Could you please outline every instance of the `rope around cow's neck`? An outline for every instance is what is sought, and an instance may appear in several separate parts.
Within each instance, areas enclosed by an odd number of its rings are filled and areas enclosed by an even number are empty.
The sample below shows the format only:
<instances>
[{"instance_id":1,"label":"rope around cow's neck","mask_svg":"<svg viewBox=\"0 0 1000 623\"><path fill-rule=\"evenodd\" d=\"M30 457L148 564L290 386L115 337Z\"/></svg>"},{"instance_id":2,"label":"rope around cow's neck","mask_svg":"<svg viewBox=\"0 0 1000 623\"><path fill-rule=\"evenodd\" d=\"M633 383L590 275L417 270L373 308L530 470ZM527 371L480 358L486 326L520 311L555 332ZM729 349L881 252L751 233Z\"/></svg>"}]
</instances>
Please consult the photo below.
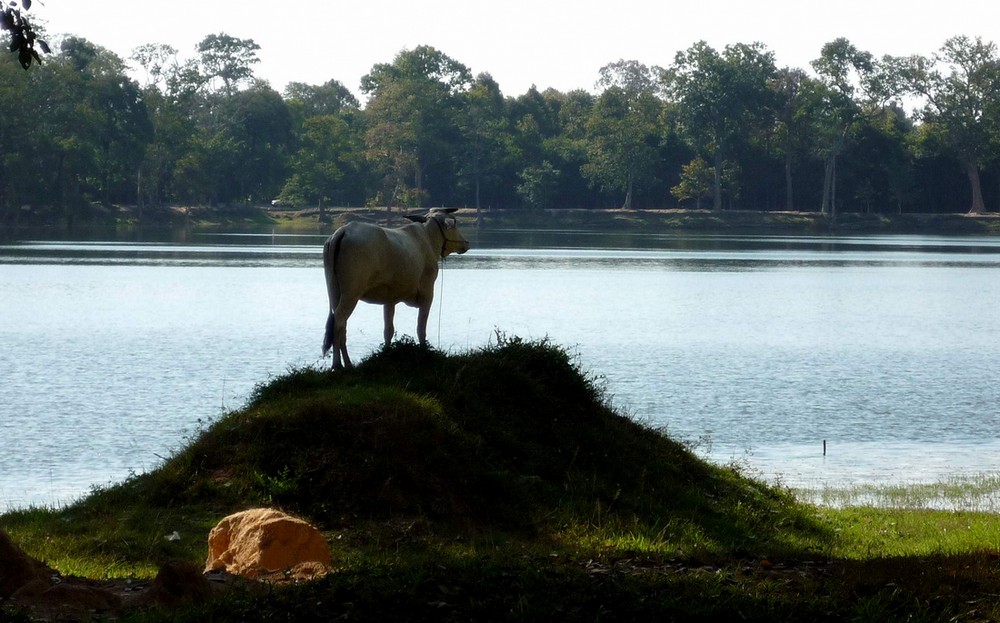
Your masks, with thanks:
<instances>
[{"instance_id":1,"label":"rope around cow's neck","mask_svg":"<svg viewBox=\"0 0 1000 623\"><path fill-rule=\"evenodd\" d=\"M429 217L434 221L437 226L442 237L442 244L439 263L440 268L439 273L440 291L438 297L438 311L439 311L436 343L440 345L441 335L441 330L443 307L444 271L444 262L446 255L446 247L448 240L444 228L438 219L433 216Z\"/></svg>"},{"instance_id":2,"label":"rope around cow's neck","mask_svg":"<svg viewBox=\"0 0 1000 623\"><path fill-rule=\"evenodd\" d=\"M440 256L442 260L446 257L446 247L448 240L444 227L436 217L430 216L437 226L442 237L442 245L441 249Z\"/></svg>"}]
</instances>

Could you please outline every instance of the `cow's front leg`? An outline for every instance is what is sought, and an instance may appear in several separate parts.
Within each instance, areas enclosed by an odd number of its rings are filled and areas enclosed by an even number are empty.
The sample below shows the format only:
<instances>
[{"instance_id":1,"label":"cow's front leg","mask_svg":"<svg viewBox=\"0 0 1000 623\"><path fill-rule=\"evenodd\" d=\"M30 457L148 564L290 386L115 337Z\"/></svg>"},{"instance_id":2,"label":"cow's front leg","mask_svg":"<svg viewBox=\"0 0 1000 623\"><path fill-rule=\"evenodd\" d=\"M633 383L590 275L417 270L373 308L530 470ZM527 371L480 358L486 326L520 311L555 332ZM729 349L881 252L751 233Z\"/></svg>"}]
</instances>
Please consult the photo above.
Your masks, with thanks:
<instances>
[{"instance_id":1,"label":"cow's front leg","mask_svg":"<svg viewBox=\"0 0 1000 623\"><path fill-rule=\"evenodd\" d=\"M384 330L383 334L385 347L388 348L394 335L394 320L395 304L386 304L383 306L384 324Z\"/></svg>"},{"instance_id":2,"label":"cow's front leg","mask_svg":"<svg viewBox=\"0 0 1000 623\"><path fill-rule=\"evenodd\" d=\"M426 335L426 328L430 310L430 302L419 306L418 310L417 327L417 334L419 342L421 346L426 346L427 342Z\"/></svg>"}]
</instances>

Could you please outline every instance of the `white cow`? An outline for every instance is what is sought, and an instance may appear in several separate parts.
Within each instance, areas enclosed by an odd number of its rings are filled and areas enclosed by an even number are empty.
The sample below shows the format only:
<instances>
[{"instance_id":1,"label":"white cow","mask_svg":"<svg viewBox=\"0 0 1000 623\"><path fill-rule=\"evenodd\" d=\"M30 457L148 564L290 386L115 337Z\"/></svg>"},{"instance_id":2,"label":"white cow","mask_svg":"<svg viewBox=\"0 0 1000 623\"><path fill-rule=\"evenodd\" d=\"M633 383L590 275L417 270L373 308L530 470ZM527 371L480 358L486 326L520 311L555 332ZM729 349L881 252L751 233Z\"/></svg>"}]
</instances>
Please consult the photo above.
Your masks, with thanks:
<instances>
[{"instance_id":1,"label":"white cow","mask_svg":"<svg viewBox=\"0 0 1000 623\"><path fill-rule=\"evenodd\" d=\"M390 229L359 222L351 222L339 228L324 244L324 266L330 307L323 347L323 357L333 347L333 369L352 366L346 346L346 323L359 301L384 305L384 342L388 346L394 334L393 320L396 304L400 302L418 308L417 335L421 345L426 344L426 327L433 298L439 259L453 252L464 253L469 249L469 243L458 230L454 216L455 208L436 208L423 215L405 217L414 222L399 228Z\"/></svg>"}]
</instances>

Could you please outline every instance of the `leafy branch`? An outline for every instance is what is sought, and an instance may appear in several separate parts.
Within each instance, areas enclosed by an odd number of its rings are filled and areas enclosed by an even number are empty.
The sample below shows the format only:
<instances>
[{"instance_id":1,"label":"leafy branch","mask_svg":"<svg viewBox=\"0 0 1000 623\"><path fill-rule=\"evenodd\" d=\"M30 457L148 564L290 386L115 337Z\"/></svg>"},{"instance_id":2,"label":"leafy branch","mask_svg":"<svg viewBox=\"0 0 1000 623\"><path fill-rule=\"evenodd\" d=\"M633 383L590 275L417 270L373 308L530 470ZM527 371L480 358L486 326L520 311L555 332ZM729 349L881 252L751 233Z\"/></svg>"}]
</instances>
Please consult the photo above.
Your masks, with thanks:
<instances>
[{"instance_id":1,"label":"leafy branch","mask_svg":"<svg viewBox=\"0 0 1000 623\"><path fill-rule=\"evenodd\" d=\"M51 51L46 42L38 38L27 17L22 14L22 6L24 11L30 10L32 0L21 0L19 8L18 2L11 0L0 0L0 29L11 32L10 51L18 53L18 62L26 71L33 62L41 65L41 60L38 49L47 54Z\"/></svg>"}]
</instances>

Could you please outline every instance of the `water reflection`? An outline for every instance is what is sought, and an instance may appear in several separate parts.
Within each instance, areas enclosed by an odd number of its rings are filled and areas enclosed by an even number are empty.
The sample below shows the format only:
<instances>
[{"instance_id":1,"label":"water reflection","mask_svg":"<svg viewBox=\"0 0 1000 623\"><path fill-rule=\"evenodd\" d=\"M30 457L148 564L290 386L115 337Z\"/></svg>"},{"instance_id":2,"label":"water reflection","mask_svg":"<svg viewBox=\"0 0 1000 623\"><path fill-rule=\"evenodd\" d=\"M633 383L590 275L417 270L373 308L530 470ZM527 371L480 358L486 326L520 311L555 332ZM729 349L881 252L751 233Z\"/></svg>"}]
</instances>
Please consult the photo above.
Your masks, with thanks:
<instances>
[{"instance_id":1,"label":"water reflection","mask_svg":"<svg viewBox=\"0 0 1000 623\"><path fill-rule=\"evenodd\" d=\"M472 251L463 256L449 257L446 266L457 269L507 266L525 269L583 265L595 269L616 269L626 266L642 269L715 270L749 270L791 266L901 265L914 263L929 266L993 266L1000 263L1000 241L986 237L866 236L862 237L754 236L703 236L648 234L595 234L591 232L502 230L475 232ZM119 263L147 265L181 265L308 266L320 261L324 235L196 233L197 242L182 244L169 243L29 241L0 246L0 263Z\"/></svg>"}]
</instances>

